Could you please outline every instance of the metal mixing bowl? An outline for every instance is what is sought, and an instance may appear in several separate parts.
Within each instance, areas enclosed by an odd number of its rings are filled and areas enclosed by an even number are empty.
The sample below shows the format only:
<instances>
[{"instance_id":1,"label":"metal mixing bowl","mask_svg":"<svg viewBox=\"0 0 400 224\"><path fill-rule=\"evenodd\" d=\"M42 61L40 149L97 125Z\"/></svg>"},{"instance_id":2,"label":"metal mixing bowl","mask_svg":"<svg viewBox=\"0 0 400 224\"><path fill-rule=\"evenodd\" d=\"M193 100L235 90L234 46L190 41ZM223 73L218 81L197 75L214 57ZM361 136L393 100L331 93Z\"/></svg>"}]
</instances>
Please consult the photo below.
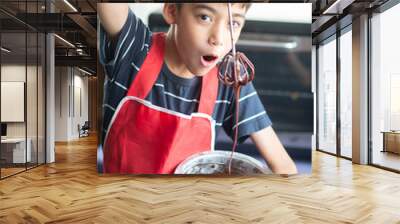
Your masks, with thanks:
<instances>
[{"instance_id":1,"label":"metal mixing bowl","mask_svg":"<svg viewBox=\"0 0 400 224\"><path fill-rule=\"evenodd\" d=\"M179 164L174 173L177 174L229 174L228 170L229 162L231 155L231 151L225 151L217 150L215 151L203 152L195 154L189 157L185 160ZM272 173L268 167L259 161L251 157L244 154L235 152L233 155L231 170L231 175L245 175L266 174L270 174Z\"/></svg>"}]
</instances>

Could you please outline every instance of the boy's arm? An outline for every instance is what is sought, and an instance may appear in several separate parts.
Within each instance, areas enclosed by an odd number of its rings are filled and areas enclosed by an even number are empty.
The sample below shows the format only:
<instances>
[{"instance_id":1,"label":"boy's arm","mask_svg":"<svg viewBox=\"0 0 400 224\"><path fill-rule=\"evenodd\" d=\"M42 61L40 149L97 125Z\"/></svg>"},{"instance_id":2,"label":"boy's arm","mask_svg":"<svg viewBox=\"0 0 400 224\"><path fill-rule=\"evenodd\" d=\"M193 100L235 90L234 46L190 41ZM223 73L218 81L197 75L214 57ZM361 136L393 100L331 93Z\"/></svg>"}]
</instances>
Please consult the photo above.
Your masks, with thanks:
<instances>
[{"instance_id":1,"label":"boy's arm","mask_svg":"<svg viewBox=\"0 0 400 224\"><path fill-rule=\"evenodd\" d=\"M115 38L119 34L125 23L128 16L128 11L129 9L128 4L124 3L101 3L99 4L98 5L98 13L100 21L103 27L109 36L111 38Z\"/></svg>"},{"instance_id":2,"label":"boy's arm","mask_svg":"<svg viewBox=\"0 0 400 224\"><path fill-rule=\"evenodd\" d=\"M263 157L267 162L270 167L274 173L279 174L296 174L297 170L296 166L293 161L287 153L271 126L268 127L253 133L250 136L253 141Z\"/></svg>"}]
</instances>

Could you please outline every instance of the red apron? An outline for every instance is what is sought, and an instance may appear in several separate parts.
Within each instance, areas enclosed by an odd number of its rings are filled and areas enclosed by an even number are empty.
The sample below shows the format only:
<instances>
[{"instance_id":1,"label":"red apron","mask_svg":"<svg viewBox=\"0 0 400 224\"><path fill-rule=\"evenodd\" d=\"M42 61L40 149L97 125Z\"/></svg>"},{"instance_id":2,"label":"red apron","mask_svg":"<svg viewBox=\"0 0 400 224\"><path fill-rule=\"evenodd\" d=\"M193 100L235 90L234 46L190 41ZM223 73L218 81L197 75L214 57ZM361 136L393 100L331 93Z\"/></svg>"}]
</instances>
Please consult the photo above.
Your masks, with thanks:
<instances>
[{"instance_id":1,"label":"red apron","mask_svg":"<svg viewBox=\"0 0 400 224\"><path fill-rule=\"evenodd\" d=\"M213 150L214 146L214 128L215 122L212 118L213 111L218 89L217 68L215 67L206 75L202 79L202 86L198 112L187 115L154 105L145 99L155 83L162 67L164 57L165 39L165 33L154 33L152 39L152 46L145 60L136 77L129 88L127 94L120 102L110 123L104 142L104 173L154 174L169 174L173 173L178 164L188 157L196 153Z\"/></svg>"}]
</instances>

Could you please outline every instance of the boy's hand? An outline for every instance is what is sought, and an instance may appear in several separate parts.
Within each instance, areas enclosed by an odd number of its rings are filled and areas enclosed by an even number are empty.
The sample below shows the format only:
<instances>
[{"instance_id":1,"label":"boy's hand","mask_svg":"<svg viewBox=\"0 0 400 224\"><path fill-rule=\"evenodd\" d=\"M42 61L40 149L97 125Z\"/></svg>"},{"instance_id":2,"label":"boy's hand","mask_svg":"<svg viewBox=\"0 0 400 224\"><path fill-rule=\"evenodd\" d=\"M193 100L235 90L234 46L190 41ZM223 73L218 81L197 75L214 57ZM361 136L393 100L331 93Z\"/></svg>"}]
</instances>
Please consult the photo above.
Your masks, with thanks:
<instances>
[{"instance_id":1,"label":"boy's hand","mask_svg":"<svg viewBox=\"0 0 400 224\"><path fill-rule=\"evenodd\" d=\"M100 21L103 27L108 34L111 39L117 37L124 25L128 16L128 11L129 9L128 4L124 3L99 3L97 8Z\"/></svg>"}]
</instances>

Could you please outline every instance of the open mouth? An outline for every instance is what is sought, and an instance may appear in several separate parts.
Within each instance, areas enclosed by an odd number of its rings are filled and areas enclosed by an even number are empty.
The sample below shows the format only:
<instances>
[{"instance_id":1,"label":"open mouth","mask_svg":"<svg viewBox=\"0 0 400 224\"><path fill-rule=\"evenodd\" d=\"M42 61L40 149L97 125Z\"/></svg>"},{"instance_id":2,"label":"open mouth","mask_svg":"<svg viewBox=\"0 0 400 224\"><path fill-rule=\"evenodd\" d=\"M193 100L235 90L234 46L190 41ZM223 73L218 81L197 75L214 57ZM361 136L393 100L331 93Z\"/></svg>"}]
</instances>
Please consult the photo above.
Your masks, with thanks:
<instances>
[{"instance_id":1,"label":"open mouth","mask_svg":"<svg viewBox=\"0 0 400 224\"><path fill-rule=\"evenodd\" d=\"M213 64L218 58L217 56L213 55L205 55L201 57L203 59L201 60L203 65L205 66L209 66Z\"/></svg>"},{"instance_id":2,"label":"open mouth","mask_svg":"<svg viewBox=\"0 0 400 224\"><path fill-rule=\"evenodd\" d=\"M208 62L211 62L215 60L216 58L217 60L217 57L212 55L207 55L203 56L203 59Z\"/></svg>"}]
</instances>

